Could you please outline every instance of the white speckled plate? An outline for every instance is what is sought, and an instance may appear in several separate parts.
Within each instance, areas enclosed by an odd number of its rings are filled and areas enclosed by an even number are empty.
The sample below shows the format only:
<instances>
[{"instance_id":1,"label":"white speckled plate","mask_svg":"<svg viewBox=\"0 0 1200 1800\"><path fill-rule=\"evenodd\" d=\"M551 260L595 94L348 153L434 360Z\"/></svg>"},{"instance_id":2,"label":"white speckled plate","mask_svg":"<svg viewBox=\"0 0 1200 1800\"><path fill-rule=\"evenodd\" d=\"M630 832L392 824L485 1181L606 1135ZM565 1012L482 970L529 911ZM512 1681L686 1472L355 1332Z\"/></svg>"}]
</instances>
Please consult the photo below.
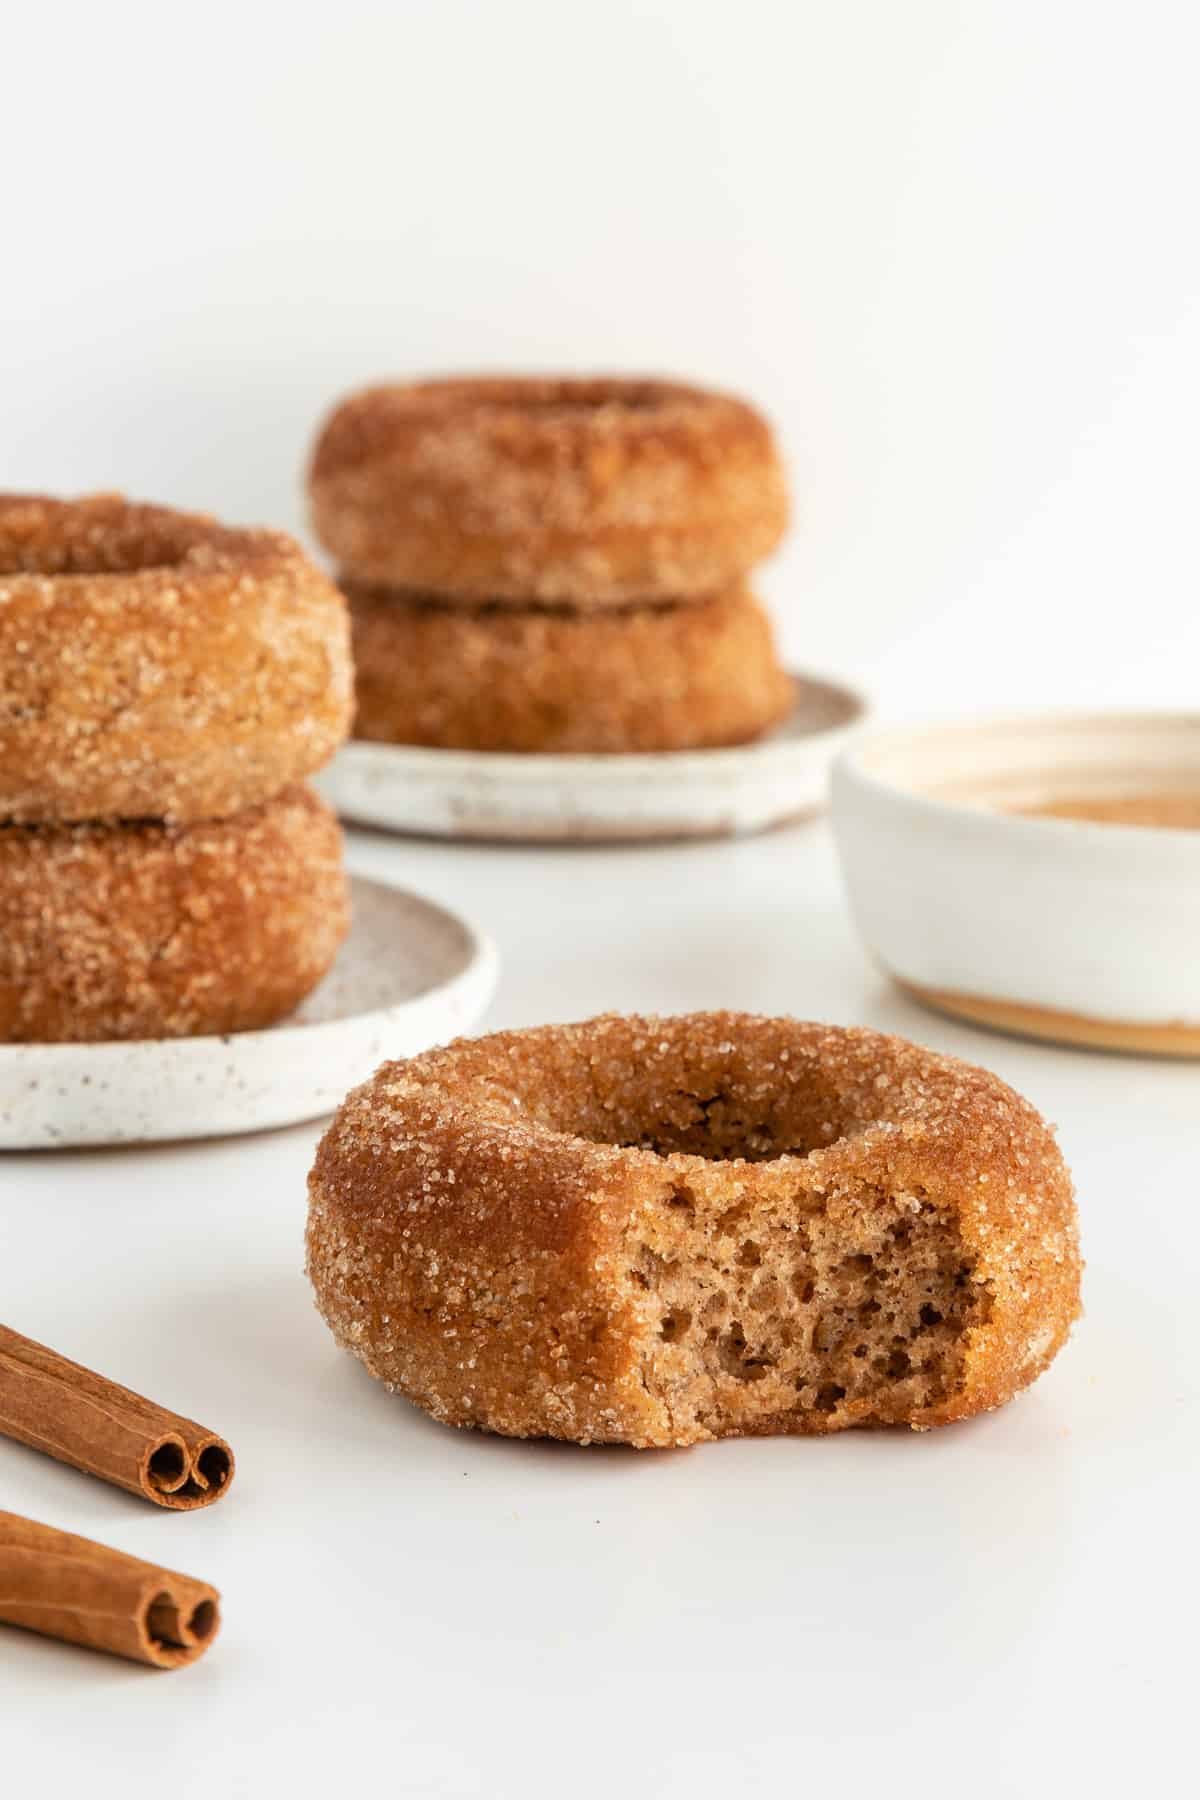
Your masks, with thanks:
<instances>
[{"instance_id":1,"label":"white speckled plate","mask_svg":"<svg viewBox=\"0 0 1200 1800\"><path fill-rule=\"evenodd\" d=\"M296 1123L332 1112L350 1087L365 1079L383 1059L413 1054L468 1030L481 1018L495 988L499 958L493 944L454 914L414 894L360 878L352 879L352 930L328 976L289 1019L271 1028L225 1036L88 1044L0 1045L0 1149L28 1149L171 1140L235 1134Z\"/></svg>"},{"instance_id":2,"label":"white speckled plate","mask_svg":"<svg viewBox=\"0 0 1200 1800\"><path fill-rule=\"evenodd\" d=\"M866 714L866 702L850 688L804 674L795 676L796 705L786 721L765 739L735 748L654 754L558 755L467 752L356 741L347 744L317 781L325 797L347 820L401 832L455 838L575 843L740 835L755 832L824 806L832 762Z\"/></svg>"}]
</instances>

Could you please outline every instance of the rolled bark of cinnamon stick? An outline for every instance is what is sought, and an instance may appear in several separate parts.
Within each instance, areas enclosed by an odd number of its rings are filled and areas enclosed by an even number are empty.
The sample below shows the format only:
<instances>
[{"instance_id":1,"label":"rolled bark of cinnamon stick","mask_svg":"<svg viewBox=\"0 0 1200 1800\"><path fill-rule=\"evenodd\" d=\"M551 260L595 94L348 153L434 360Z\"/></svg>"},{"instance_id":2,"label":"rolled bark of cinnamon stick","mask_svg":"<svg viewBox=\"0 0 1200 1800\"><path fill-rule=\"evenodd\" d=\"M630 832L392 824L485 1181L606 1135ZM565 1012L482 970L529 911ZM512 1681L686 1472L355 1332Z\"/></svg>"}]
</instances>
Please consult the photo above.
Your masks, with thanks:
<instances>
[{"instance_id":1,"label":"rolled bark of cinnamon stick","mask_svg":"<svg viewBox=\"0 0 1200 1800\"><path fill-rule=\"evenodd\" d=\"M143 1561L106 1546L0 1510L0 1622L167 1670L186 1665L201 1656L215 1637L220 1624L219 1593L208 1584Z\"/></svg>"},{"instance_id":2,"label":"rolled bark of cinnamon stick","mask_svg":"<svg viewBox=\"0 0 1200 1800\"><path fill-rule=\"evenodd\" d=\"M234 1458L228 1443L215 1434L0 1324L0 1433L174 1511L206 1506L226 1491L234 1475Z\"/></svg>"}]
</instances>

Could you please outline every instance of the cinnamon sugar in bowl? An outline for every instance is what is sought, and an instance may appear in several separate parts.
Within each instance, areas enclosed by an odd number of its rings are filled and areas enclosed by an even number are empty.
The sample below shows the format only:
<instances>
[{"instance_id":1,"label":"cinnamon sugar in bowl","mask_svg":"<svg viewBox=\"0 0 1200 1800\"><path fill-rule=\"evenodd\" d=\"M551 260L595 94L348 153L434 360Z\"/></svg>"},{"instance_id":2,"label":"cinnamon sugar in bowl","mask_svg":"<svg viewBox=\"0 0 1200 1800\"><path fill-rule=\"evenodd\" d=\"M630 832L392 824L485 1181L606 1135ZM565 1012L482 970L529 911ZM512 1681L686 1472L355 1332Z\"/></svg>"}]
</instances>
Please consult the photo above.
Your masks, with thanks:
<instances>
[{"instance_id":1,"label":"cinnamon sugar in bowl","mask_svg":"<svg viewBox=\"0 0 1200 1800\"><path fill-rule=\"evenodd\" d=\"M882 968L919 999L940 1010L992 1027L1071 1044L1174 1056L1200 1056L1200 960L1195 953L1200 901L1200 715L1135 713L1050 716L888 731L859 741L844 753L833 777L833 817L843 874L856 924Z\"/></svg>"}]
</instances>

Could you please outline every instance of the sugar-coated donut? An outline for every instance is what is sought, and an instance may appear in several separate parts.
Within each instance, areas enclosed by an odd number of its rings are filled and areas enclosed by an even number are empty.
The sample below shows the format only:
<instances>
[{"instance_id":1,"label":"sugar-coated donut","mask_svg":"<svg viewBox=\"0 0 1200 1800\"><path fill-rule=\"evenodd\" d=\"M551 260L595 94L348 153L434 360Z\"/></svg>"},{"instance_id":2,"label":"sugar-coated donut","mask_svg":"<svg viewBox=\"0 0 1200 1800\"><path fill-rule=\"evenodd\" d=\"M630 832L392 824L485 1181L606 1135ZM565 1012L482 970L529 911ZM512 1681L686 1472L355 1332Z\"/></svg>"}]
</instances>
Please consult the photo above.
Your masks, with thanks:
<instances>
[{"instance_id":1,"label":"sugar-coated donut","mask_svg":"<svg viewBox=\"0 0 1200 1800\"><path fill-rule=\"evenodd\" d=\"M336 408L319 436L309 475L313 523L320 540L355 579L491 604L540 600L586 607L711 594L726 589L773 549L785 529L788 511L785 479L771 432L763 418L742 400L666 381L641 379L477 378L374 387L351 397Z\"/></svg>"},{"instance_id":2,"label":"sugar-coated donut","mask_svg":"<svg viewBox=\"0 0 1200 1800\"><path fill-rule=\"evenodd\" d=\"M181 821L222 817L262 801L325 763L348 731L351 701L348 629L343 598L293 541L278 532L224 528L212 519L100 495L72 502L38 497L0 496L0 819L43 822L147 818Z\"/></svg>"},{"instance_id":3,"label":"sugar-coated donut","mask_svg":"<svg viewBox=\"0 0 1200 1800\"><path fill-rule=\"evenodd\" d=\"M793 684L778 664L769 617L751 594L736 590L703 602L679 605L669 603L583 613L561 608L467 608L342 581L349 600L356 671L356 736L375 741L490 751L535 752L650 752L739 744L755 738L780 721L793 701Z\"/></svg>"},{"instance_id":4,"label":"sugar-coated donut","mask_svg":"<svg viewBox=\"0 0 1200 1800\"><path fill-rule=\"evenodd\" d=\"M879 1033L727 1012L665 1019L611 1016L576 1025L502 1033L388 1064L347 1098L321 1143L311 1177L307 1264L319 1307L335 1335L372 1373L446 1423L519 1435L667 1446L730 1435L827 1432L860 1425L938 1426L1002 1404L1044 1370L1064 1342L1078 1310L1080 1267L1071 1181L1051 1131L1030 1105L990 1072Z\"/></svg>"},{"instance_id":5,"label":"sugar-coated donut","mask_svg":"<svg viewBox=\"0 0 1200 1800\"><path fill-rule=\"evenodd\" d=\"M163 824L0 826L0 1042L87 1041L226 1033L269 1025L289 1013L326 973L347 930L348 906L339 827L332 813L309 789L298 787L223 821L174 826Z\"/></svg>"}]
</instances>

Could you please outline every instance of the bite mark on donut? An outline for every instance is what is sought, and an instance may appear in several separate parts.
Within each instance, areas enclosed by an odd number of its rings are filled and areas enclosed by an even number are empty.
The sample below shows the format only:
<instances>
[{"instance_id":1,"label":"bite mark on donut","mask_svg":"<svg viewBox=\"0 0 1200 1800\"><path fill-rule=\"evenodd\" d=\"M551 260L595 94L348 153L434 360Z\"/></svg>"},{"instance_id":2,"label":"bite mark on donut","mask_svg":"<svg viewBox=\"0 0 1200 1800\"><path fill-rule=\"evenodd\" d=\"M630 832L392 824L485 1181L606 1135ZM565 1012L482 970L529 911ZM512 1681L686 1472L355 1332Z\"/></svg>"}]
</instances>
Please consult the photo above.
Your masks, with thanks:
<instances>
[{"instance_id":1,"label":"bite mark on donut","mask_svg":"<svg viewBox=\"0 0 1200 1800\"><path fill-rule=\"evenodd\" d=\"M650 1310L654 1328L643 1353L645 1385L687 1430L716 1435L780 1428L787 1415L811 1415L811 1428L907 1421L915 1411L945 1402L961 1381L968 1332L987 1322L991 1298L960 1238L955 1218L919 1193L892 1193L869 1184L849 1183L824 1200L805 1189L723 1213L694 1201L681 1211L674 1186L664 1190L660 1217L649 1234L644 1218L628 1243L631 1292Z\"/></svg>"}]
</instances>

